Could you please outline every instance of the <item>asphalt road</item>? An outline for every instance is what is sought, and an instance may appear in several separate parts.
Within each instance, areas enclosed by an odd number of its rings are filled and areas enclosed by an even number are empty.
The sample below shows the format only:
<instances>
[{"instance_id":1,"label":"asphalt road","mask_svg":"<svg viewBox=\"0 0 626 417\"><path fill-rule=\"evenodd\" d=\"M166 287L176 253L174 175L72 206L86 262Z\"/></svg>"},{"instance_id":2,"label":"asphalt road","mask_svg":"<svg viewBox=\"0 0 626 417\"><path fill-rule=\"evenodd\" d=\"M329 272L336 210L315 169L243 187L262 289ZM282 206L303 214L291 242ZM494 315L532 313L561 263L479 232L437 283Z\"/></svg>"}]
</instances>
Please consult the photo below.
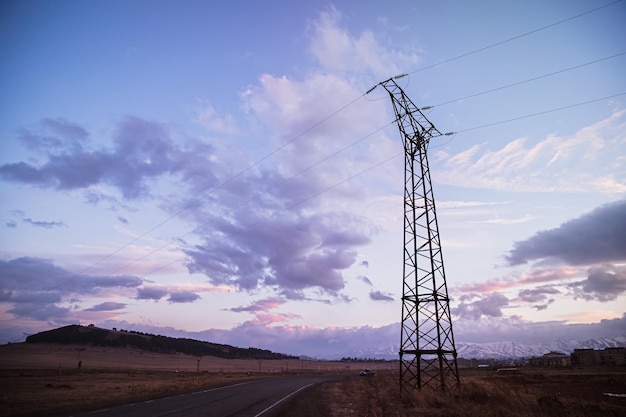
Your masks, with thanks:
<instances>
[{"instance_id":1,"label":"asphalt road","mask_svg":"<svg viewBox=\"0 0 626 417\"><path fill-rule=\"evenodd\" d=\"M337 376L295 376L297 377L273 378L247 382L185 394L128 404L121 406L87 412L69 414L73 417L173 417L177 416L194 417L260 417L266 415L284 401L310 386L322 382L341 379Z\"/></svg>"}]
</instances>

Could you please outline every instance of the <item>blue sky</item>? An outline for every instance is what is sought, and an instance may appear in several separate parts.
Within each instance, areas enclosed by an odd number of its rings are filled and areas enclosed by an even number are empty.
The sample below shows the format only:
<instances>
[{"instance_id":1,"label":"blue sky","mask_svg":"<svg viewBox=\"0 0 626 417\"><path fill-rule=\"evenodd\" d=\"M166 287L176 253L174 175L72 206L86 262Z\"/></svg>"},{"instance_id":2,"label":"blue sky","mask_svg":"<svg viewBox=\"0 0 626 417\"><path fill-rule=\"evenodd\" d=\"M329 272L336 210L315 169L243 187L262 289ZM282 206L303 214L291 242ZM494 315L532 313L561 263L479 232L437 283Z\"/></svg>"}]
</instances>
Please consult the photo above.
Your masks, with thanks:
<instances>
[{"instance_id":1,"label":"blue sky","mask_svg":"<svg viewBox=\"0 0 626 417\"><path fill-rule=\"evenodd\" d=\"M397 81L418 106L433 106L424 113L440 131L456 133L431 140L429 155L456 340L469 343L504 341L546 342L556 338L583 339L626 335L626 48L626 4L622 1L481 2L347 1L272 2L136 1L128 2L22 1L0 3L0 87L2 92L0 172L0 342L19 341L30 333L72 323L140 330L321 357L335 357L353 348L398 344L402 271L403 160L401 143L388 97L377 83L399 74L409 74Z\"/></svg>"}]
</instances>

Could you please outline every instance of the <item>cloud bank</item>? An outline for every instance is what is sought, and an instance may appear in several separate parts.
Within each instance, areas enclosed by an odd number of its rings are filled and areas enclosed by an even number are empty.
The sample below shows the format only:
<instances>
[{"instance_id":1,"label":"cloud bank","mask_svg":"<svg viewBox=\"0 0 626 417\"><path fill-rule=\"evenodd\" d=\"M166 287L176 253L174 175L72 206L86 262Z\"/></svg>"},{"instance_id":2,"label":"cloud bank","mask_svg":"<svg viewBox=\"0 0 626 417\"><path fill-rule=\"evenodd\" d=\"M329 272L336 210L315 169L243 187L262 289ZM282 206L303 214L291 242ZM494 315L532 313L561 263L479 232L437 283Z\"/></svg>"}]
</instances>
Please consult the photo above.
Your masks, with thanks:
<instances>
[{"instance_id":1,"label":"cloud bank","mask_svg":"<svg viewBox=\"0 0 626 417\"><path fill-rule=\"evenodd\" d=\"M147 196L151 191L147 180L165 175L179 175L180 179L188 183L198 182L201 177L203 186L211 185L214 178L209 168L211 164L203 155L211 154L212 149L206 145L198 143L186 148L176 144L167 128L161 124L129 116L120 121L116 131L111 138L111 147L91 150L92 143L88 142L89 135L85 129L74 123L63 120L42 119L36 129L22 131L19 139L34 152L41 155L41 159L37 164L23 161L0 165L0 178L6 181L28 184L39 187L63 190L85 189L93 185L102 184L110 185L119 190L124 198L131 199Z\"/></svg>"},{"instance_id":2,"label":"cloud bank","mask_svg":"<svg viewBox=\"0 0 626 417\"><path fill-rule=\"evenodd\" d=\"M128 275L107 276L82 273L75 273L54 265L52 261L33 257L20 257L8 261L0 260L0 301L9 303L13 306L6 311L18 317L27 317L45 321L61 320L67 317L82 297L97 295L104 295L113 291L124 291L139 287L144 282L140 278ZM116 303L103 303L87 311L102 311L122 308L124 304ZM113 306L117 308L107 308Z\"/></svg>"},{"instance_id":3,"label":"cloud bank","mask_svg":"<svg viewBox=\"0 0 626 417\"><path fill-rule=\"evenodd\" d=\"M626 200L621 200L602 206L578 218L566 222L557 228L539 232L527 240L516 242L505 258L509 265L520 265L534 260L547 259L556 259L571 265L586 265L607 262L621 262L626 261Z\"/></svg>"},{"instance_id":4,"label":"cloud bank","mask_svg":"<svg viewBox=\"0 0 626 417\"><path fill-rule=\"evenodd\" d=\"M114 122L109 133L88 129L68 119L43 117L33 126L19 130L18 139L30 153L26 159L0 164L0 178L5 182L58 191L80 191L86 203L133 209L140 200L154 203L188 224L190 232L175 239L185 256L185 265L196 280L250 294L266 291L270 296L225 310L253 314L255 318L230 330L213 329L198 333L156 327L148 332L182 335L241 346L256 346L294 354L330 356L398 338L398 324L380 327L324 328L288 325L298 314L276 312L278 307L290 301L350 302L345 292L348 270L358 262L368 267L369 261L360 257L361 248L370 243L379 226L373 218L359 215L369 192L385 181L384 174L370 180L374 184L341 183L398 151L397 130L391 139L377 130L393 120L387 101L358 99L375 82L415 66L419 57L410 51L398 52L369 29L355 36L341 26L341 13L331 7L308 27L308 51L316 65L298 79L288 75L261 74L256 83L243 87L239 100L246 114L239 119L206 103L195 121L208 130L207 136L192 136L174 126L127 115ZM615 328L624 329L624 319L604 321L596 326L570 325L563 322L527 323L518 316L506 317L506 309L528 304L537 310L547 309L558 296L597 302L611 302L626 291L625 257L625 201L615 203L514 244L505 259L510 267L536 262L544 266L527 274L469 284L471 291L453 310L457 340L509 340L578 334L615 334ZM616 111L608 118L565 138L553 135L533 143L532 138L519 138L498 149L487 149L488 145L477 145L453 155L434 148L432 168L439 183L496 190L623 193L626 189L622 142L615 140L615 126L623 123L626 111ZM0 298L11 315L56 323L76 321L79 312L89 312L89 317L117 317L131 306L116 299L127 297L137 304L156 303L175 305L200 301L201 283L193 288L161 286L132 275L103 275L72 272L52 261L33 256L0 261ZM69 220L26 217L24 211L14 210L14 218L4 224L12 230L22 223L33 228L56 229L68 227ZM368 300L379 306L394 302L393 294L368 288ZM162 195L157 182L166 178L179 187L168 195ZM598 173L585 167L598 167L594 158L608 161ZM449 202L449 206L475 206L485 202ZM89 296L108 299L84 308ZM522 217L491 222L509 224L529 220ZM258 158L257 153L269 147L278 151ZM373 281L362 275L356 279L370 288ZM136 325L116 323L114 327L142 329ZM115 216L119 223L130 224L126 216ZM236 158L226 151L238 148ZM578 167L574 176L568 166Z\"/></svg>"}]
</instances>

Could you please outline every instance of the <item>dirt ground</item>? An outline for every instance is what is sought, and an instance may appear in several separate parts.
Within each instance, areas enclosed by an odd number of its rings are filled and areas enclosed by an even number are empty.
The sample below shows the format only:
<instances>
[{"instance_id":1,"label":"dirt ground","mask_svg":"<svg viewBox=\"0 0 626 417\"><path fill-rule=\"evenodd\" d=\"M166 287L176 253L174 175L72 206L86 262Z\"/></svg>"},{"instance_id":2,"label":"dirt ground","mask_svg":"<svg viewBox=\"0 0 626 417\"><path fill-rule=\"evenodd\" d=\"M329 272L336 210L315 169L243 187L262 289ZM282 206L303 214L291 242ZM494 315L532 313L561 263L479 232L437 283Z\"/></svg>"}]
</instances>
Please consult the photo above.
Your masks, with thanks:
<instances>
[{"instance_id":1,"label":"dirt ground","mask_svg":"<svg viewBox=\"0 0 626 417\"><path fill-rule=\"evenodd\" d=\"M168 395L174 393L196 390L225 385L272 375L260 373L207 373L152 371L67 371L60 374L55 370L3 370L0 374L0 416L27 415L43 415L107 407L128 402Z\"/></svg>"},{"instance_id":2,"label":"dirt ground","mask_svg":"<svg viewBox=\"0 0 626 417\"><path fill-rule=\"evenodd\" d=\"M338 382L318 385L298 396L274 412L271 417L312 417L316 416L341 417L358 416L415 417L518 417L522 416L543 417L626 417L626 368L601 368L581 370L557 370L530 368L522 368L516 375L499 375L494 371L479 371L467 369L461 371L461 390L457 393L441 394L426 390L400 395L399 382L395 373L383 372L372 378L355 377Z\"/></svg>"},{"instance_id":3,"label":"dirt ground","mask_svg":"<svg viewBox=\"0 0 626 417\"><path fill-rule=\"evenodd\" d=\"M94 409L132 401L231 384L253 379L294 374L323 373L338 373L355 374L366 365L359 363L326 362L294 359L286 360L230 360L211 357L197 357L179 354L159 354L133 349L20 343L0 346L0 416L37 416L72 411Z\"/></svg>"},{"instance_id":4,"label":"dirt ground","mask_svg":"<svg viewBox=\"0 0 626 417\"><path fill-rule=\"evenodd\" d=\"M15 344L0 346L0 416L38 416L101 408L117 404L230 384L252 379L307 373L340 373L350 377L342 381L317 385L309 388L272 411L271 417L313 417L382 416L393 417L416 416L510 417L529 416L549 416L626 417L626 368L569 369L561 370L522 368L515 375L501 375L494 371L461 370L461 391L453 396L444 397L422 392L400 398L397 372L380 364L304 361L297 360L283 361L241 361L183 355L156 354L126 349L71 346ZM378 370L376 377L358 377L358 369L373 368Z\"/></svg>"},{"instance_id":5,"label":"dirt ground","mask_svg":"<svg viewBox=\"0 0 626 417\"><path fill-rule=\"evenodd\" d=\"M156 353L138 349L74 345L40 344L17 343L0 346L0 370L11 369L55 369L61 374L70 373L79 369L83 371L102 370L115 372L124 370L198 372L226 372L230 373L263 372L327 371L358 369L363 364L347 364L339 362L325 362L296 359L273 360L227 359L206 356L200 357L178 353L174 354Z\"/></svg>"}]
</instances>

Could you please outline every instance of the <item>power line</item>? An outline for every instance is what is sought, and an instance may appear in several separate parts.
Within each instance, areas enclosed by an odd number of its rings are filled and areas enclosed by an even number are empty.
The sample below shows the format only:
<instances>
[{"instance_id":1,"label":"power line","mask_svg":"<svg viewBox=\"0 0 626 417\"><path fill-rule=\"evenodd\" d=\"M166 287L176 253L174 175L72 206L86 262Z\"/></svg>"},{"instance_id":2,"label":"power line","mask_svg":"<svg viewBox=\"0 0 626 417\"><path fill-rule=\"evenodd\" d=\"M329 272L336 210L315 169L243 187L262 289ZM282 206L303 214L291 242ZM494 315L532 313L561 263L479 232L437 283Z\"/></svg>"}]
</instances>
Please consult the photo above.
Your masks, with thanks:
<instances>
[{"instance_id":1,"label":"power line","mask_svg":"<svg viewBox=\"0 0 626 417\"><path fill-rule=\"evenodd\" d=\"M306 168L276 184L265 189L259 195L252 197L233 208L224 210L207 221L188 232L172 240L178 240L197 232L208 225L209 223L223 215L237 210L245 206L257 198L307 172L339 154L360 143L384 129L394 122L390 122L369 133L352 143L341 148ZM225 185L271 156L289 144L321 124L359 99L359 97L327 117L306 130L302 133L252 165L245 170L223 182L220 186ZM163 221L148 231L133 240L111 254L79 272L79 274L90 268L120 252L123 248L128 246L175 217L183 211L191 207L190 203L174 215ZM153 250L110 272L103 276L111 276L152 255L159 252L172 245L173 241L169 241ZM290 206L279 211L282 212L289 210L305 202L350 180L355 177L364 173L382 164L380 163L372 167L338 183L334 184L329 187ZM141 275L142 277L163 269L179 261L181 257L163 266L159 267ZM69 279L59 283L50 289L58 288L64 283L69 282ZM31 313L43 307L39 307L34 309L30 310ZM205 198L208 194L202 197Z\"/></svg>"},{"instance_id":2,"label":"power line","mask_svg":"<svg viewBox=\"0 0 626 417\"><path fill-rule=\"evenodd\" d=\"M429 69L454 61L504 44L539 32L578 18L616 4L623 0L617 0L612 2L595 8L579 14L553 23L524 33L477 49L471 51L424 67L422 67L407 73L406 75L413 74L424 70Z\"/></svg>"},{"instance_id":3,"label":"power line","mask_svg":"<svg viewBox=\"0 0 626 417\"><path fill-rule=\"evenodd\" d=\"M431 110L438 107L487 94L534 81L556 75L604 61L618 57L626 54L626 51L606 57L580 64L570 67L520 81L508 84L498 87L471 94L463 97L450 100L433 105L424 106L419 109L422 111ZM366 92L366 94L371 93L379 84L378 84ZM403 74L392 78L403 78L409 74ZM376 101L386 98L381 96L380 98L367 101Z\"/></svg>"},{"instance_id":4,"label":"power line","mask_svg":"<svg viewBox=\"0 0 626 417\"><path fill-rule=\"evenodd\" d=\"M80 271L82 273L94 267L117 254L178 216L199 202L204 200L214 191L226 185L271 157L290 144L297 140L347 108L376 88L378 84L362 95L361 95L344 105L302 132L278 147L240 172L230 177L221 183L213 187L207 187L199 192L202 193L208 191L192 202L184 206L173 214L163 220L112 252L90 265ZM613 5L623 0L617 0L613 2L556 22L511 38L471 51L425 67L419 68L401 76L409 75L418 72L451 62L479 52L504 44L575 19ZM447 102L439 105L448 104Z\"/></svg>"},{"instance_id":5,"label":"power line","mask_svg":"<svg viewBox=\"0 0 626 417\"><path fill-rule=\"evenodd\" d=\"M545 78L590 65L621 56L626 54L626 52L622 52L607 57L588 62L567 68L542 75L502 86L466 96L452 100L447 101L434 105L421 108L421 110L425 110L449 104L463 100L483 95L530 82Z\"/></svg>"},{"instance_id":6,"label":"power line","mask_svg":"<svg viewBox=\"0 0 626 417\"><path fill-rule=\"evenodd\" d=\"M533 117L567 109L621 96L626 95L626 91L617 94L560 107L500 121L464 129L454 132L443 133L439 136L449 136L489 127L514 121ZM273 213L272 217L284 212L291 210L296 207L348 182L381 166L402 155L404 152L399 152L376 163L357 173L329 186L324 189L314 193L309 196ZM349 145L329 155L322 160L287 179L265 190L263 194L283 184L331 158L337 155L370 137L395 122L395 120L379 128ZM107 275L108 276L120 271L137 262L144 259L149 256L162 250L171 244L171 241L160 247ZM142 277L152 274L180 261L184 257L181 257L166 264L140 275ZM176 239L180 239L201 229L218 216L214 216L211 220L206 222ZM251 198L237 207L224 212L234 211L242 207L256 198L256 196ZM245 227L249 228L262 222L265 219L261 219ZM235 233L231 234L233 237L245 230L241 229ZM44 307L42 306L30 310L31 313ZM52 289L57 288L63 283L60 283Z\"/></svg>"},{"instance_id":7,"label":"power line","mask_svg":"<svg viewBox=\"0 0 626 417\"><path fill-rule=\"evenodd\" d=\"M219 213L214 215L208 220L186 233L173 239L174 240L182 240L183 238L199 231L213 221L220 217L238 210L247 205L259 197L283 185L301 175L309 171L369 138L395 122L393 121L384 125L346 146L330 154L313 164L301 170L295 174L265 189L259 194L249 198L235 207L223 210ZM107 274L109 276L117 273L155 253L159 252L172 244L172 241L169 242L140 257L135 259L131 262Z\"/></svg>"},{"instance_id":8,"label":"power line","mask_svg":"<svg viewBox=\"0 0 626 417\"><path fill-rule=\"evenodd\" d=\"M542 115L559 111L588 104L601 101L606 100L620 96L626 95L626 92L620 93L604 97L561 107L543 111L530 114L500 121L486 124L453 132L449 132L444 135L457 134L489 127L524 119Z\"/></svg>"},{"instance_id":9,"label":"power line","mask_svg":"<svg viewBox=\"0 0 626 417\"><path fill-rule=\"evenodd\" d=\"M400 152L384 159L353 175L348 177L298 201L284 208L272 213L270 217L274 217L282 213L287 212L309 201L346 183L379 167L402 155L403 152ZM140 276L144 277L161 270L183 259L182 257L169 263L149 271ZM260 219L257 221L250 224L234 233L231 233L230 236L236 236L244 231L244 229L248 229L266 220L267 219ZM206 226L207 222L192 231L191 233ZM394 121L377 130L381 130L391 124L396 122Z\"/></svg>"},{"instance_id":10,"label":"power line","mask_svg":"<svg viewBox=\"0 0 626 417\"><path fill-rule=\"evenodd\" d=\"M193 202L186 205L171 215L112 252L80 271L82 273L100 264L151 233L192 207L200 201L204 200L216 190L223 187L271 157L287 146L313 130L328 120L344 110L369 93L374 87L364 94L359 96L331 113L310 127L273 150L266 155L238 173L228 178L216 186L204 188L200 193L206 192ZM465 57L515 40L544 30L575 19L613 5L623 0L618 0L571 17L516 36L448 59L425 67L419 68L408 73L412 74L457 60ZM532 114L463 130L455 133L460 133L531 117L588 103L605 99L603 98L560 108ZM472 97L523 83L521 82L466 97ZM150 254L158 252L172 243L168 243ZM535 79L544 77L555 74L548 74L541 77L536 77ZM450 103L439 103L438 106ZM449 131L448 136L455 134ZM623 94L618 94L607 98L618 96ZM146 258L145 256L133 262ZM118 271L127 267L127 265L116 271ZM524 81L525 83L533 79Z\"/></svg>"},{"instance_id":11,"label":"power line","mask_svg":"<svg viewBox=\"0 0 626 417\"><path fill-rule=\"evenodd\" d=\"M185 205L173 214L163 220L112 252L88 266L82 269L79 273L83 273L110 258L141 239L178 216L206 198L211 195L214 191L223 187L271 157L289 145L305 135L350 106L363 97L363 94L349 102L314 124L264 156L243 170L225 180L219 184L213 187L207 187L200 191L201 193L210 190L197 199Z\"/></svg>"},{"instance_id":12,"label":"power line","mask_svg":"<svg viewBox=\"0 0 626 417\"><path fill-rule=\"evenodd\" d=\"M443 136L454 136L448 142L433 147L441 147L448 143L458 134L502 124L514 121L538 116L588 104L621 96L626 94L626 92L617 94L560 107L500 121L473 127L453 132L444 133L440 135L434 135L433 138ZM376 163L357 173L338 182L333 184L328 187L298 201L291 205L272 213L271 217L288 211L327 192L344 184L381 166L402 155L404 152L399 152ZM263 194L289 181L302 173L307 171L372 136L395 122L394 120L347 146L334 153L329 155L322 160L280 183L265 190ZM183 256L167 264L151 270L141 275L143 277L159 271L183 259ZM220 216L216 215L213 218L192 230L179 238L180 239L205 227L212 221ZM235 236L243 232L244 230L261 223L265 219L261 219L230 235ZM235 208L226 211L221 214L223 214L237 210L257 198L255 196ZM149 254L158 253L157 249ZM144 259L147 255L139 259Z\"/></svg>"},{"instance_id":13,"label":"power line","mask_svg":"<svg viewBox=\"0 0 626 417\"><path fill-rule=\"evenodd\" d=\"M426 110L494 92L515 86L545 78L590 65L624 55L626 51L610 56L570 67L521 81L505 85L434 105L421 108L421 110ZM293 142L314 129L358 100L361 96L345 105L266 155L247 168L213 188L211 191L221 188L269 158ZM125 248L129 246L187 210L194 204L206 198L211 193L207 193L192 203L188 204L172 215L110 254L93 264L89 268L93 267L118 253ZM261 195L270 191L306 172L371 136L384 128L382 127L334 153L330 154L318 162L277 184L264 190ZM448 136L455 134L514 121L538 115L590 103L584 102L565 107L519 117L459 131L446 133ZM171 245L170 242L106 275L110 276L122 270ZM253 197L233 209L237 210L257 197ZM195 229L177 238L181 239L197 230ZM602 98L592 101L600 101L606 98ZM372 91L371 88L366 94ZM618 94L609 98L623 94ZM439 147L444 145L436 145Z\"/></svg>"},{"instance_id":14,"label":"power line","mask_svg":"<svg viewBox=\"0 0 626 417\"><path fill-rule=\"evenodd\" d=\"M264 156L240 172L228 178L221 183L213 187L207 187L199 192L210 190L192 202L185 205L180 209L165 219L105 256L90 265L79 270L78 274L84 273L90 269L109 259L134 243L138 241L160 227L167 223L209 196L216 190L223 187L250 170L257 166L314 129L352 105L365 95L360 95L331 113L325 117ZM171 241L146 254L104 276L110 276L149 256L162 250L171 245ZM59 288L65 283L69 282L71 278L64 280L49 289L52 290ZM43 306L30 310L31 313L43 308ZM179 238L186 236L196 231L197 228Z\"/></svg>"},{"instance_id":15,"label":"power line","mask_svg":"<svg viewBox=\"0 0 626 417\"><path fill-rule=\"evenodd\" d=\"M384 129L395 122L395 120L383 126L362 137L356 141L332 153L315 163L278 183L271 186L262 191L261 194L254 196L232 208L224 210L190 231L173 239L178 240L197 232L219 217L240 209L259 197L264 194L279 187L316 167L349 149ZM625 92L608 96L534 113L482 125L451 132L443 133L440 135L433 135L433 137L446 136L454 136L450 140L443 144L433 147L440 147L446 145L458 134L511 122L555 112L621 96L626 94ZM400 155L399 153L358 173L306 198L298 202L293 205L278 211L280 213L291 209L324 193L361 175L362 175ZM163 245L106 275L108 276L113 275L142 260L164 249L172 244L171 241ZM148 275L165 267L160 267L155 270L150 271L142 276ZM168 266L178 261L175 261L165 266Z\"/></svg>"}]
</instances>

